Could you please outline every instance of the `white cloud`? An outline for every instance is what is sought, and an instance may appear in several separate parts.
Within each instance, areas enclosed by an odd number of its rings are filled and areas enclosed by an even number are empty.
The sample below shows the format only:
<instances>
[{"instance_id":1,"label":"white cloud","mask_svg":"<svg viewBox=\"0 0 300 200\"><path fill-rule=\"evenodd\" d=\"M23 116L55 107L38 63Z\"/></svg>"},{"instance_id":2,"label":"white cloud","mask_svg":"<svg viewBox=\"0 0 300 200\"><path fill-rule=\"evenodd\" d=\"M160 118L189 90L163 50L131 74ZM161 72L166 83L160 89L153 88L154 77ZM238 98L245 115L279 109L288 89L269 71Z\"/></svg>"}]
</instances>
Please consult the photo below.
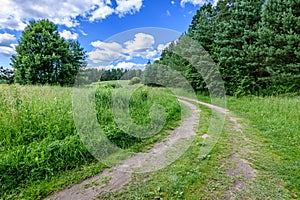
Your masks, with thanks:
<instances>
[{"instance_id":1,"label":"white cloud","mask_svg":"<svg viewBox=\"0 0 300 200\"><path fill-rule=\"evenodd\" d=\"M82 30L80 30L80 33L84 36L86 36L89 35Z\"/></svg>"},{"instance_id":2,"label":"white cloud","mask_svg":"<svg viewBox=\"0 0 300 200\"><path fill-rule=\"evenodd\" d=\"M175 1L171 1L171 4L174 5L175 3Z\"/></svg>"},{"instance_id":3,"label":"white cloud","mask_svg":"<svg viewBox=\"0 0 300 200\"><path fill-rule=\"evenodd\" d=\"M16 45L13 43L16 39L15 35L9 34L7 33L3 33L5 34L0 34L0 54L5 56L9 56L8 57L15 54L16 53L15 49Z\"/></svg>"},{"instance_id":4,"label":"white cloud","mask_svg":"<svg viewBox=\"0 0 300 200\"><path fill-rule=\"evenodd\" d=\"M114 69L144 69L146 65L147 64L139 64L131 62L121 62L114 65L98 66L95 68L99 69L103 69L107 70Z\"/></svg>"},{"instance_id":5,"label":"white cloud","mask_svg":"<svg viewBox=\"0 0 300 200\"><path fill-rule=\"evenodd\" d=\"M89 19L89 21L93 22L94 21L100 19L104 19L108 16L114 13L114 9L107 5L103 4L102 5L97 7L97 9L92 12L91 15L92 15Z\"/></svg>"},{"instance_id":6,"label":"white cloud","mask_svg":"<svg viewBox=\"0 0 300 200\"><path fill-rule=\"evenodd\" d=\"M113 42L108 42L96 41L91 43L92 46L97 48L109 51L114 51L120 53L123 51L123 47L119 43Z\"/></svg>"},{"instance_id":7,"label":"white cloud","mask_svg":"<svg viewBox=\"0 0 300 200\"><path fill-rule=\"evenodd\" d=\"M71 32L67 30L63 30L63 32L60 32L60 36L68 40L70 39L75 40L78 38L78 34L76 33L71 33Z\"/></svg>"},{"instance_id":8,"label":"white cloud","mask_svg":"<svg viewBox=\"0 0 300 200\"><path fill-rule=\"evenodd\" d=\"M126 41L122 44L115 42L109 42L95 41L90 44L97 49L88 53L88 59L95 63L111 63L123 60L131 60L132 58L136 58L151 59L156 58L168 44L161 44L154 48L155 40L153 36L148 34L142 33L136 33L133 40Z\"/></svg>"},{"instance_id":9,"label":"white cloud","mask_svg":"<svg viewBox=\"0 0 300 200\"><path fill-rule=\"evenodd\" d=\"M15 54L16 54L15 47L16 46L12 45L10 46L0 46L0 55L6 56L9 57Z\"/></svg>"},{"instance_id":10,"label":"white cloud","mask_svg":"<svg viewBox=\"0 0 300 200\"><path fill-rule=\"evenodd\" d=\"M170 42L166 44L159 44L157 48L157 49L161 54L163 50L171 44L171 42Z\"/></svg>"},{"instance_id":11,"label":"white cloud","mask_svg":"<svg viewBox=\"0 0 300 200\"><path fill-rule=\"evenodd\" d=\"M139 11L142 6L142 0L117 0L117 7L113 8L110 0L66 0L62 1L52 0L41 0L37 1L29 0L0 0L2 8L0 14L0 29L4 29L17 30L19 31L24 29L30 20L48 19L53 22L57 24L64 25L68 27L74 27L80 25L76 17L82 17L89 20L89 21L93 21L101 19L105 19L106 17L115 13L122 16L128 13L132 14Z\"/></svg>"},{"instance_id":12,"label":"white cloud","mask_svg":"<svg viewBox=\"0 0 300 200\"><path fill-rule=\"evenodd\" d=\"M136 56L142 57L144 58L148 58L156 54L155 50L153 48L155 41L154 37L152 35L141 33L137 33L135 36L134 40L131 40L124 43L126 47L123 51L133 57Z\"/></svg>"},{"instance_id":13,"label":"white cloud","mask_svg":"<svg viewBox=\"0 0 300 200\"><path fill-rule=\"evenodd\" d=\"M16 39L15 35L10 34L6 33L2 34L0 34L0 45L3 46L10 46Z\"/></svg>"},{"instance_id":14,"label":"white cloud","mask_svg":"<svg viewBox=\"0 0 300 200\"><path fill-rule=\"evenodd\" d=\"M122 69L120 68L127 69L131 69L136 68L137 70L137 68L141 69L145 67L145 64L138 64L131 62L121 62L116 65L113 66L116 68Z\"/></svg>"},{"instance_id":15,"label":"white cloud","mask_svg":"<svg viewBox=\"0 0 300 200\"><path fill-rule=\"evenodd\" d=\"M219 0L214 0L213 5L214 6L216 6Z\"/></svg>"},{"instance_id":16,"label":"white cloud","mask_svg":"<svg viewBox=\"0 0 300 200\"><path fill-rule=\"evenodd\" d=\"M117 61L121 59L125 59L127 57L122 53L123 51L123 47L119 44L115 42L109 43L104 42L100 41L96 41L91 43L91 45L97 49L93 51L88 53L88 55L89 59L93 61L95 63L109 63Z\"/></svg>"},{"instance_id":17,"label":"white cloud","mask_svg":"<svg viewBox=\"0 0 300 200\"><path fill-rule=\"evenodd\" d=\"M116 0L117 6L115 10L115 12L121 16L123 16L125 14L132 14L139 11L141 8L143 4L143 0Z\"/></svg>"},{"instance_id":18,"label":"white cloud","mask_svg":"<svg viewBox=\"0 0 300 200\"><path fill-rule=\"evenodd\" d=\"M197 5L203 5L203 4L211 2L212 1L204 0L181 0L180 4L182 8L183 7L184 7L186 3L188 3L192 4L196 6ZM216 5L218 1L219 0L213 0L213 6L217 6Z\"/></svg>"},{"instance_id":19,"label":"white cloud","mask_svg":"<svg viewBox=\"0 0 300 200\"><path fill-rule=\"evenodd\" d=\"M119 60L127 58L121 53L116 52L112 51L108 51L103 49L97 49L91 52L87 53L89 60L90 60L94 63L109 63L114 62Z\"/></svg>"}]
</instances>

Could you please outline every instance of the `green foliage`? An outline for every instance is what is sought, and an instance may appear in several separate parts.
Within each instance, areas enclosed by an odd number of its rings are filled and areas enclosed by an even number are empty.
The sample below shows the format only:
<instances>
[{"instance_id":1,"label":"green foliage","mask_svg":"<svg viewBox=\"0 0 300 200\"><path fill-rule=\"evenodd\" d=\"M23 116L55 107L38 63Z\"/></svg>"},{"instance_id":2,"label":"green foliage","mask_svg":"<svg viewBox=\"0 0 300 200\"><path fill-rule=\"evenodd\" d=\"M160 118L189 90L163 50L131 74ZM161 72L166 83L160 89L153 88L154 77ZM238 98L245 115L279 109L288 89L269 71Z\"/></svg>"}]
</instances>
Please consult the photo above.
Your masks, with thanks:
<instances>
[{"instance_id":1,"label":"green foliage","mask_svg":"<svg viewBox=\"0 0 300 200\"><path fill-rule=\"evenodd\" d=\"M170 96L166 93L165 89L157 90L156 88L142 87L138 88L131 96L125 88L116 87L113 91L113 86L109 87L106 82L100 84L95 94L97 115L101 128L103 129L109 140L116 144L118 146L122 148L128 148L140 142L144 142L144 139L128 134L128 132L137 130L131 130L128 123L124 126L127 130L120 128L121 123L118 125L114 115L117 113L113 113L112 106L113 98L112 100L113 92L115 93L114 99L120 107L125 106L129 103L129 114L134 123L141 126L146 126L150 124L151 120L149 116L150 109L153 105L158 104L163 106L167 114L166 121L164 127L171 126L175 122L180 119L181 115L181 108L175 97ZM127 119L125 115L122 121L126 121ZM157 127L152 127L153 130ZM153 125L156 126L155 122ZM126 101L129 99L129 102Z\"/></svg>"},{"instance_id":2,"label":"green foliage","mask_svg":"<svg viewBox=\"0 0 300 200\"><path fill-rule=\"evenodd\" d=\"M235 94L246 94L253 93L257 90L256 83L258 75L255 69L252 68L253 62L249 57L249 52L248 48L256 42L258 25L260 21L260 12L263 0L248 1L244 0L240 0L230 4L226 4L225 9L220 10L222 16L216 16L218 24L215 34L215 51L213 52L224 82L227 93L232 95Z\"/></svg>"},{"instance_id":3,"label":"green foliage","mask_svg":"<svg viewBox=\"0 0 300 200\"><path fill-rule=\"evenodd\" d=\"M216 12L215 10L210 3L202 5L200 8L194 16L191 23L187 34L194 39L198 41L203 48L210 53L212 52L214 43L214 32L216 28L215 18Z\"/></svg>"},{"instance_id":4,"label":"green foliage","mask_svg":"<svg viewBox=\"0 0 300 200\"><path fill-rule=\"evenodd\" d=\"M0 89L1 91L1 102L0 111L1 115L0 124L0 155L1 159L0 166L1 179L0 177L1 186L0 190L1 195L8 195L11 191L25 186L33 181L46 179L57 173L68 169L72 169L95 160L85 148L75 130L72 113L72 106L70 93L71 89L68 88L62 89L58 87L25 87L16 85L8 86L3 85Z\"/></svg>"},{"instance_id":5,"label":"green foliage","mask_svg":"<svg viewBox=\"0 0 300 200\"><path fill-rule=\"evenodd\" d=\"M262 19L259 31L259 39L256 45L256 54L260 60L265 71L265 76L261 77L261 81L271 90L265 92L273 93L296 92L300 90L300 33L300 22L299 18L300 14L299 12L300 8L299 1L289 0L285 1L273 0L268 0L265 4L262 10Z\"/></svg>"},{"instance_id":6,"label":"green foliage","mask_svg":"<svg viewBox=\"0 0 300 200\"><path fill-rule=\"evenodd\" d=\"M139 84L141 81L142 80L138 77L133 77L130 81L129 83L130 85Z\"/></svg>"},{"instance_id":7,"label":"green foliage","mask_svg":"<svg viewBox=\"0 0 300 200\"><path fill-rule=\"evenodd\" d=\"M54 85L58 84L63 85L73 85L79 69L85 66L85 60L86 56L83 49L77 41L73 41L71 40L67 41L59 35L56 25L48 20L41 20L39 21L31 21L22 33L21 39L16 49L17 55L13 56L11 64L15 70L15 82L22 84L49 84Z\"/></svg>"}]
</instances>

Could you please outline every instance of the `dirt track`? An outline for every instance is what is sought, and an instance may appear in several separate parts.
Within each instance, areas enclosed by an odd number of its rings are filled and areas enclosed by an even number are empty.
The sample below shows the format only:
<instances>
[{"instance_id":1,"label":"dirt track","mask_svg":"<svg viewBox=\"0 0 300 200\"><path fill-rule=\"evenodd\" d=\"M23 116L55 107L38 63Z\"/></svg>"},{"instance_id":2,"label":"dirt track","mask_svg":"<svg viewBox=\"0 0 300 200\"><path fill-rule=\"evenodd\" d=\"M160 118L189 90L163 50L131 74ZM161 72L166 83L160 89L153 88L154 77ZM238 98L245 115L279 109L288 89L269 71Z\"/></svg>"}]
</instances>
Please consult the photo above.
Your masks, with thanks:
<instances>
[{"instance_id":1,"label":"dirt track","mask_svg":"<svg viewBox=\"0 0 300 200\"><path fill-rule=\"evenodd\" d=\"M121 189L123 186L131 180L131 174L134 172L147 172L156 170L164 167L169 164L170 164L184 152L192 141L192 136L196 135L195 127L198 123L198 119L200 110L196 105L183 100L178 100L191 109L190 116L183 121L181 125L171 132L169 136L165 138L162 142L156 143L152 149L145 153L138 153L130 158L123 161L122 163L104 171L96 176L86 180L79 184L75 185L68 189L63 190L45 199L58 200L85 200L96 199L99 194L106 191L112 191Z\"/></svg>"},{"instance_id":2,"label":"dirt track","mask_svg":"<svg viewBox=\"0 0 300 200\"><path fill-rule=\"evenodd\" d=\"M125 160L120 164L108 169L97 175L67 189L61 191L47 198L53 200L85 200L96 199L99 194L104 192L119 190L128 183L130 182L132 173L153 171L162 168L171 163L185 151L182 147L188 147L194 135L196 134L195 129L198 123L198 119L200 111L198 107L190 102L203 105L225 115L229 114L229 110L214 105L183 97L178 97L180 102L191 109L190 116L183 121L181 125L171 132L169 136L165 138L162 142L156 143L152 149L145 153L138 153L130 158ZM236 180L234 184L230 190L225 192L226 199L231 199L231 197L236 196L234 194L242 191L245 183L254 179L256 175L256 171L252 168L250 163L246 160L239 157L242 152L246 150L239 149L235 143L234 135L232 135L232 144L236 151L229 159L229 162L233 163L236 167L227 170L227 174ZM237 118L231 117L229 120L234 124L231 128L234 133L242 134L242 127ZM211 136L205 134L202 138ZM239 180L241 176L245 180L243 181ZM170 157L174 159L169 160Z\"/></svg>"}]
</instances>

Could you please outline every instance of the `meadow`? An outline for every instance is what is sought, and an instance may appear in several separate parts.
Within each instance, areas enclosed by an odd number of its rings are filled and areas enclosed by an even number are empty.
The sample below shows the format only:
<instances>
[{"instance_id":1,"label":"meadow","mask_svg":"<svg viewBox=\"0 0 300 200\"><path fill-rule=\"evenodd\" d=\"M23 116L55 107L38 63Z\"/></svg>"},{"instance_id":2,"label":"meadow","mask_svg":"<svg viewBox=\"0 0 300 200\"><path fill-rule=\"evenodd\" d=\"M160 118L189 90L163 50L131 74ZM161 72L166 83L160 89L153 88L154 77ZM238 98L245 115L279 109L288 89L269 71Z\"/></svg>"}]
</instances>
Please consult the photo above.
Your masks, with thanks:
<instances>
[{"instance_id":1,"label":"meadow","mask_svg":"<svg viewBox=\"0 0 300 200\"><path fill-rule=\"evenodd\" d=\"M63 188L73 183L79 182L92 175L101 172L106 166L97 161L83 144L75 127L73 115L72 98L72 88L65 88L53 86L31 86L9 85L0 85L0 158L0 180L1 184L0 193L0 198L9 199L37 199L45 196L52 192ZM166 134L163 130L150 138L137 138L130 135L118 127L113 115L111 106L112 92L115 88L115 83L107 83L98 85L94 94L95 98L97 117L106 135L114 144L123 149L128 149L135 152L144 150L151 147L153 143L163 138ZM153 104L159 104L165 106L166 116L166 120L163 129L174 127L177 125L181 117L181 107L176 98L169 95L170 92L162 88L153 92L152 88L140 85L130 99L130 115L135 123L139 125L147 125L150 119L148 115ZM126 95L120 92L119 96Z\"/></svg>"},{"instance_id":2,"label":"meadow","mask_svg":"<svg viewBox=\"0 0 300 200\"><path fill-rule=\"evenodd\" d=\"M60 190L103 171L107 166L96 160L83 144L74 122L74 109L72 105L72 88L49 86L0 85L0 145L0 199L40 199L54 192ZM249 150L244 158L250 161L258 174L251 186L244 188L243 194L238 194L237 198L278 199L297 199L300 195L300 156L300 96L255 97L251 96L238 98L232 97L227 97L227 107L233 115L237 117L242 127L243 135L234 135L236 145ZM188 151L172 164L164 169L155 172L142 174L135 174L132 179L134 184L130 184L127 189L117 192L106 194L100 198L115 199L193 199L205 198L210 199L223 198L235 180L225 172L233 164L228 160L235 150L232 145L232 122L228 119L217 143L207 157L199 157L199 148L205 146L205 141L201 136L208 131L211 114L211 109L200 106L202 111L200 115L198 133ZM154 88L141 85L135 85L135 90L130 97L124 89L124 85L119 85L114 82L104 82L97 85L94 96L98 121L107 138L114 143L117 147L135 152L145 151L169 134L165 131L179 125L182 117L182 109L175 97L171 96L171 91L163 88ZM116 121L116 111L126 104L129 97L129 114L134 123L143 127L151 125L153 105L160 105L164 107L166 114L163 130L150 137L140 138L127 134L129 130L124 131L121 127L125 124ZM117 108L112 108L112 97L117 94ZM209 102L211 100L206 96L198 95L199 99ZM156 129L155 124L149 128Z\"/></svg>"}]
</instances>

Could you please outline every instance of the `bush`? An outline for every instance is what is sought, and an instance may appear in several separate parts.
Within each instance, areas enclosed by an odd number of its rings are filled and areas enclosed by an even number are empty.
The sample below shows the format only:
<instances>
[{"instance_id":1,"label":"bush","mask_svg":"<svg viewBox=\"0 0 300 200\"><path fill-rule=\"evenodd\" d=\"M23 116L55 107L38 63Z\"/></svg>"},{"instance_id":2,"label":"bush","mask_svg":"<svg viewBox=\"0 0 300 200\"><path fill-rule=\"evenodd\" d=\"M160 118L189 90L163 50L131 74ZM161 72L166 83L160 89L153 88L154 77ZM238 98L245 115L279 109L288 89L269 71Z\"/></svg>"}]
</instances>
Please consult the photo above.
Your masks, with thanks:
<instances>
[{"instance_id":1,"label":"bush","mask_svg":"<svg viewBox=\"0 0 300 200\"><path fill-rule=\"evenodd\" d=\"M130 80L129 85L139 84L141 81L142 80L138 77L134 77Z\"/></svg>"}]
</instances>

